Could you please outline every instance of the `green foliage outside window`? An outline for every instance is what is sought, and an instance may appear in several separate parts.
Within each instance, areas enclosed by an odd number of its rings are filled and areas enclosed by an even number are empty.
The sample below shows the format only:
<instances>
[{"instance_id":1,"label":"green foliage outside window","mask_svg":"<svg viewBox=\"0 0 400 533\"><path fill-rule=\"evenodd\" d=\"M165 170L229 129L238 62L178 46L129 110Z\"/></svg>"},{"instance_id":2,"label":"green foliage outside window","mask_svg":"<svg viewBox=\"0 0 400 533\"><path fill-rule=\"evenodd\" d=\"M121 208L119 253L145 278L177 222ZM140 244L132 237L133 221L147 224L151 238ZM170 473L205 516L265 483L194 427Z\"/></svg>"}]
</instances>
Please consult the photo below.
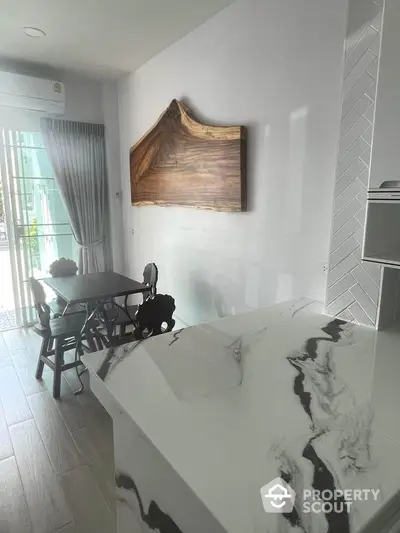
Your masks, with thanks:
<instances>
[{"instance_id":1,"label":"green foliage outside window","mask_svg":"<svg viewBox=\"0 0 400 533\"><path fill-rule=\"evenodd\" d=\"M32 263L33 261L32 267L40 268L40 255L39 251L38 228L38 224L36 216L29 226L25 231L25 237L29 237L27 240L28 245L32 258Z\"/></svg>"}]
</instances>

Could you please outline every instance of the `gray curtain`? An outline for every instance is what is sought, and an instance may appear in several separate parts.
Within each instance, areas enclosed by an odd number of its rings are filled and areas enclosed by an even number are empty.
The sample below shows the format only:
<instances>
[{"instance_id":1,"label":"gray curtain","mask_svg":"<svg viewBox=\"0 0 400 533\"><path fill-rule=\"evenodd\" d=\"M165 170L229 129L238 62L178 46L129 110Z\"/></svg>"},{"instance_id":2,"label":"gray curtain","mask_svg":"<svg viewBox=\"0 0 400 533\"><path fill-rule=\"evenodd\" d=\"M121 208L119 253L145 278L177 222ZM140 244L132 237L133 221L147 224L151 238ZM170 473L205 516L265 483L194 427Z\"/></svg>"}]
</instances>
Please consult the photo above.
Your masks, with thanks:
<instances>
[{"instance_id":1,"label":"gray curtain","mask_svg":"<svg viewBox=\"0 0 400 533\"><path fill-rule=\"evenodd\" d=\"M108 211L104 129L103 125L75 122L46 118L41 118L41 127L45 146L54 171L56 181L68 213L74 236L80 247L78 267L80 273L102 272L108 269Z\"/></svg>"}]
</instances>

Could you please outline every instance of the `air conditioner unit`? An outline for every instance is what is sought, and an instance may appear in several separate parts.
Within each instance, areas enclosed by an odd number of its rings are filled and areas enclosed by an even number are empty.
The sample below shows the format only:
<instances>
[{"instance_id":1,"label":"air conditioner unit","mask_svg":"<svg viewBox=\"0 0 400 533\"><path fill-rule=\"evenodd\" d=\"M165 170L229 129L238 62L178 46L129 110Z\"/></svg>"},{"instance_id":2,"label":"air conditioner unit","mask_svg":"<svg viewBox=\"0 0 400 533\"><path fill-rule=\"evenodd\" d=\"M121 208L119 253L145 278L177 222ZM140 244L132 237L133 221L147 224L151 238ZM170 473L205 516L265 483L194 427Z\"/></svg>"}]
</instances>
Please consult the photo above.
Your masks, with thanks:
<instances>
[{"instance_id":1,"label":"air conditioner unit","mask_svg":"<svg viewBox=\"0 0 400 533\"><path fill-rule=\"evenodd\" d=\"M42 112L46 114L63 114L65 109L65 101L64 84L60 82L5 72L0 72L0 106L19 108Z\"/></svg>"}]
</instances>

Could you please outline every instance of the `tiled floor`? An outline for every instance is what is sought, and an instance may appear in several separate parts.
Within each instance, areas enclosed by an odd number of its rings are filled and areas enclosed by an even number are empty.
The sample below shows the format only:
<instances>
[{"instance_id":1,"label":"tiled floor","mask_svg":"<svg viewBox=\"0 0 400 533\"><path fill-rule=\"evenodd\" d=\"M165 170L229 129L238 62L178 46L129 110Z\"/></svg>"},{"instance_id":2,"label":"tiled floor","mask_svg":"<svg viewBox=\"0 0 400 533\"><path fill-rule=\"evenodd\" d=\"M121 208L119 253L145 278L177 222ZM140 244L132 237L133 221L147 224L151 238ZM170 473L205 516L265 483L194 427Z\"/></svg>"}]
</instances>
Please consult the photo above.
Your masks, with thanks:
<instances>
[{"instance_id":1,"label":"tiled floor","mask_svg":"<svg viewBox=\"0 0 400 533\"><path fill-rule=\"evenodd\" d=\"M79 386L75 371L71 370L64 373L61 399L56 401L51 397L52 372L46 368L42 381L36 381L34 374L40 339L30 330L14 329L0 334L0 533L115 533L114 471L113 462L112 421L89 389L77 397L73 393Z\"/></svg>"},{"instance_id":2,"label":"tiled floor","mask_svg":"<svg viewBox=\"0 0 400 533\"><path fill-rule=\"evenodd\" d=\"M14 299L10 260L8 247L5 242L0 240L0 278L1 282L0 301L0 332L6 330L16 327L16 319L14 310Z\"/></svg>"},{"instance_id":3,"label":"tiled floor","mask_svg":"<svg viewBox=\"0 0 400 533\"><path fill-rule=\"evenodd\" d=\"M15 313L14 311L10 311L4 310L0 308L0 332L3 331L11 329L16 327L16 318Z\"/></svg>"}]
</instances>

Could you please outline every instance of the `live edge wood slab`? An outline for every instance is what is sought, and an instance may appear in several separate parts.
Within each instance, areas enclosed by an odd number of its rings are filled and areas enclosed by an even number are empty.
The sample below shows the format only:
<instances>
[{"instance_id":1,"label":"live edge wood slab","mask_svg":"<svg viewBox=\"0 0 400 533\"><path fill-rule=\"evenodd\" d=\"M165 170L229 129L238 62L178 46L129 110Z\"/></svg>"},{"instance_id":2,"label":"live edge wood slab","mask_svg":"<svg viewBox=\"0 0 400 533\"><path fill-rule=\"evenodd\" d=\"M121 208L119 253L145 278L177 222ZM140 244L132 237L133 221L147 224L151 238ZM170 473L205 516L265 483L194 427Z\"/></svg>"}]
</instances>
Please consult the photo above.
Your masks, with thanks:
<instances>
[{"instance_id":1,"label":"live edge wood slab","mask_svg":"<svg viewBox=\"0 0 400 533\"><path fill-rule=\"evenodd\" d=\"M234 212L246 210L246 128L242 126L232 126L226 127L205 125L196 121L186 106L181 102L174 99L155 124L130 150L130 172L132 205L175 205Z\"/></svg>"}]
</instances>

